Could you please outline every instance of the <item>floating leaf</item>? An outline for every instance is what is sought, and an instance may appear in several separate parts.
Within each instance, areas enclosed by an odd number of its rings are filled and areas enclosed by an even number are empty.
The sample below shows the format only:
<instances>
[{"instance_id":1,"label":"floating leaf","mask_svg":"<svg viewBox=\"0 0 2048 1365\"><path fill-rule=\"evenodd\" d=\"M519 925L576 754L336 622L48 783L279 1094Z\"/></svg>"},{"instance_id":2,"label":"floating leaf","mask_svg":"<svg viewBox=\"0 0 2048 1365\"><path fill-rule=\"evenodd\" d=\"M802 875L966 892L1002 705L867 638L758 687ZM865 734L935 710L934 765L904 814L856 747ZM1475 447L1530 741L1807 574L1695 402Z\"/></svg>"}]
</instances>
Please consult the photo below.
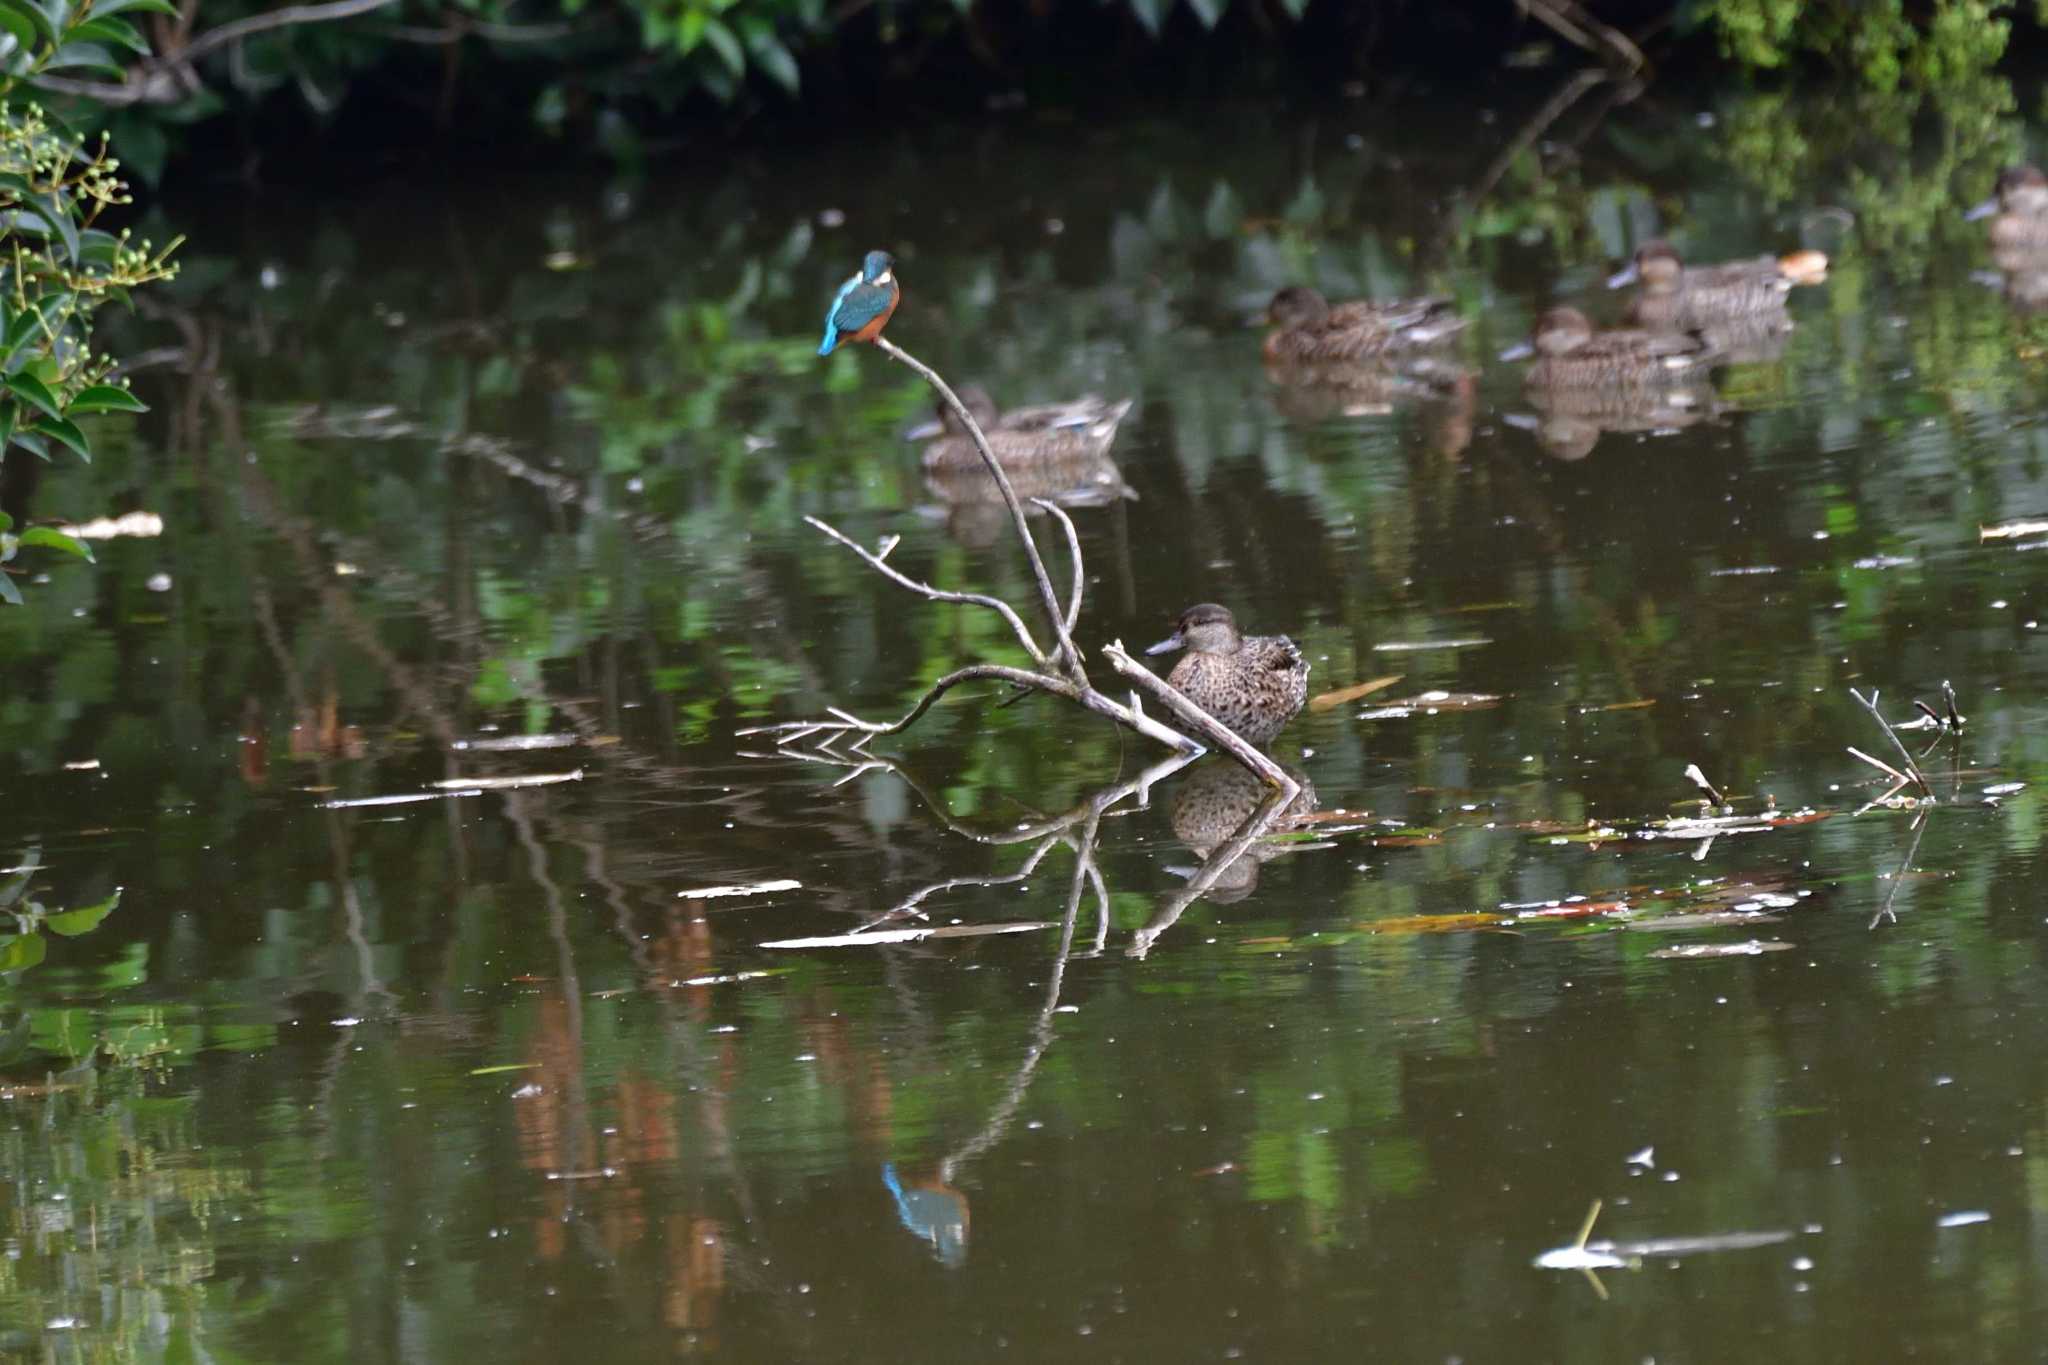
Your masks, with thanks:
<instances>
[{"instance_id":1,"label":"floating leaf","mask_svg":"<svg viewBox=\"0 0 2048 1365\"><path fill-rule=\"evenodd\" d=\"M24 970L34 967L43 961L47 953L47 941L41 934L30 934L0 937L0 972Z\"/></svg>"},{"instance_id":2,"label":"floating leaf","mask_svg":"<svg viewBox=\"0 0 2048 1365\"><path fill-rule=\"evenodd\" d=\"M44 922L45 926L54 933L69 937L75 937L93 930L117 907L121 898L121 891L118 887L110 896L97 903L52 914Z\"/></svg>"}]
</instances>

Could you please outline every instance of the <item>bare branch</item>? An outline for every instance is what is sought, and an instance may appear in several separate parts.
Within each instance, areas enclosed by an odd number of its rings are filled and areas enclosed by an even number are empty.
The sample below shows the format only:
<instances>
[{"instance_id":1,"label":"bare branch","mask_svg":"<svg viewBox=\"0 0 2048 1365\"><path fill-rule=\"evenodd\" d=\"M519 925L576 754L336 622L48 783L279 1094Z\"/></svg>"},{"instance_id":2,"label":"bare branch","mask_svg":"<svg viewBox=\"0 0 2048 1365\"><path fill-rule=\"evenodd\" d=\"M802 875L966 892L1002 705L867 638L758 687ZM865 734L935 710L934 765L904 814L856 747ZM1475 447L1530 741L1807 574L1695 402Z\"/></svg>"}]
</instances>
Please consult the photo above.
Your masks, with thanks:
<instances>
[{"instance_id":1,"label":"bare branch","mask_svg":"<svg viewBox=\"0 0 2048 1365\"><path fill-rule=\"evenodd\" d=\"M917 372L939 395L969 435L1011 512L1013 523L1023 546L1040 594L1042 605L1058 641L1057 664L1064 670L1080 676L1082 655L1074 644L1049 575L1029 527L1023 507L1005 471L995 457L981 429L945 380L935 371L883 336L876 336L872 343L887 355Z\"/></svg>"},{"instance_id":2,"label":"bare branch","mask_svg":"<svg viewBox=\"0 0 2048 1365\"><path fill-rule=\"evenodd\" d=\"M1083 558L1076 528L1064 509L1051 500L1036 497L1031 500L1061 522L1065 534L1073 570L1073 578L1065 620L1066 628L1070 635L1077 622L1082 603L1085 579Z\"/></svg>"},{"instance_id":3,"label":"bare branch","mask_svg":"<svg viewBox=\"0 0 2048 1365\"><path fill-rule=\"evenodd\" d=\"M937 680L901 719L888 723L869 722L839 711L837 720L791 722L736 730L736 736L779 735L791 741L823 732L836 736L855 732L867 739L901 732L923 715L938 698L961 683L978 679L996 679L1080 700L1079 689L1064 679L1003 665L979 664L961 668Z\"/></svg>"},{"instance_id":4,"label":"bare branch","mask_svg":"<svg viewBox=\"0 0 2048 1365\"><path fill-rule=\"evenodd\" d=\"M295 5L222 25L203 34L169 59L190 63L225 44L262 32L281 27L340 20L371 12L395 4L398 0L332 0L332 3Z\"/></svg>"},{"instance_id":5,"label":"bare branch","mask_svg":"<svg viewBox=\"0 0 2048 1365\"><path fill-rule=\"evenodd\" d=\"M1021 620L1007 603L988 595L943 590L910 578L885 563L883 555L871 552L819 518L807 515L803 520L826 535L852 550L871 566L899 585L935 601L971 604L990 608L1001 614L1033 661L1041 667L1047 666L1048 660Z\"/></svg>"},{"instance_id":6,"label":"bare branch","mask_svg":"<svg viewBox=\"0 0 2048 1365\"><path fill-rule=\"evenodd\" d=\"M1852 686L1851 693L1871 714L1891 742L1904 763L1906 772L1925 795L1933 797L1933 789L1918 767L1914 759L1893 728L1877 708L1878 691L1874 688L1867 700Z\"/></svg>"},{"instance_id":7,"label":"bare branch","mask_svg":"<svg viewBox=\"0 0 2048 1365\"><path fill-rule=\"evenodd\" d=\"M1194 876L1170 898L1147 924L1135 932L1126 951L1128 956L1142 959L1156 940L1180 918L1191 904L1210 889L1219 878L1249 852L1254 844L1267 833L1299 794L1300 788L1290 780L1289 785L1294 790L1274 790L1251 812L1227 841L1213 849Z\"/></svg>"}]
</instances>

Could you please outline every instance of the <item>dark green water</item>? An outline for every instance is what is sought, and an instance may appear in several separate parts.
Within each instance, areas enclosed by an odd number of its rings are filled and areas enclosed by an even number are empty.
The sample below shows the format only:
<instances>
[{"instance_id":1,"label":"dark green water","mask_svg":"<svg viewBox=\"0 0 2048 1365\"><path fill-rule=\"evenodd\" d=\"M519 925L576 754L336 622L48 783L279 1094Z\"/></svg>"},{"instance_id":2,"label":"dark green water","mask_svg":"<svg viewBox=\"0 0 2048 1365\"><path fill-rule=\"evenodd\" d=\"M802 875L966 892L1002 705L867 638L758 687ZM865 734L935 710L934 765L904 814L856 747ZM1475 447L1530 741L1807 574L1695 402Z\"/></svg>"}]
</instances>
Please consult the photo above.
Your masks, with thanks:
<instances>
[{"instance_id":1,"label":"dark green water","mask_svg":"<svg viewBox=\"0 0 2048 1365\"><path fill-rule=\"evenodd\" d=\"M198 222L185 274L117 339L162 361L137 379L155 412L8 494L11 509L53 522L154 511L163 534L101 541L98 566L55 564L0 621L0 866L38 865L24 899L113 913L0 948L0 1355L10 1359L1406 1360L2027 1359L2048 1339L2048 971L2041 790L2048 773L2048 553L1980 529L2048 513L2048 329L2013 310L1963 209L2035 137L2000 87L1954 102L1586 97L1516 159L1492 165L1546 90L1491 110L1412 103L1090 130L1032 118L618 185L555 178L252 203ZM1303 715L1275 748L1314 783L1324 847L1262 846L1168 924L1159 919L1246 803L1216 759L1053 833L1163 754L1057 702L962 689L860 769L765 757L737 729L841 708L889 716L959 662L1018 658L990 615L913 599L802 524L822 516L918 577L1025 598L1020 557L981 510L937 507L900 432L928 406L917 380L866 348L813 357L822 302L869 245L893 246L908 294L890 335L1007 404L1098 392L1137 400L1113 453L1134 497L1076 511L1090 577L1080 643L1146 642L1204 598L1303 643L1315 693L1399 675L1370 698ZM1815 244L1836 257L1829 283L1797 292L1784 353L1723 369L1703 420L1545 449L1516 369L1490 359L1556 298L1615 316L1600 277L1657 231L1701 259ZM1317 400L1270 384L1248 319L1282 283L1347 295L1446 290L1470 317L1463 381L1424 401ZM1852 686L1900 721L1952 679L1968 728L1925 758L1933 802L1855 813L1885 785L1845 747L1892 757ZM843 949L766 950L764 941L841 933L944 882L921 903L935 925L1049 922L1034 932ZM1657 1243L1599 1280L1533 1263L1571 1240L1596 1199L1595 1242ZM1698 813L1689 763L1766 817L1708 839L1653 823ZM1373 719L1368 708L1434 690L1497 700ZM573 774L555 785L438 791L435 782ZM679 894L771 880L799 886L740 898Z\"/></svg>"}]
</instances>

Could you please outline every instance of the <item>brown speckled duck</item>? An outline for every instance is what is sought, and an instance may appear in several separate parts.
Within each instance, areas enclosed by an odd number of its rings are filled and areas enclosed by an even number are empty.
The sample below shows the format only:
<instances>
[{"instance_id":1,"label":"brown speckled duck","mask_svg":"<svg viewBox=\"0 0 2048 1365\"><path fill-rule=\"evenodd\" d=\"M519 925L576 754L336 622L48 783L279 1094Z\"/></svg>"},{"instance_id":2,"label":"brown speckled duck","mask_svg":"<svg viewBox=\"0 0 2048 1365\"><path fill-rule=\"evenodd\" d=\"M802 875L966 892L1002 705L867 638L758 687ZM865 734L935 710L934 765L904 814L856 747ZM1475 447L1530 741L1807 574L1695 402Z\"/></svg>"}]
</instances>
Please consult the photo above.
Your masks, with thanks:
<instances>
[{"instance_id":1,"label":"brown speckled duck","mask_svg":"<svg viewBox=\"0 0 2048 1365\"><path fill-rule=\"evenodd\" d=\"M1133 404L1128 399L1112 403L1092 394L1070 402L1018 408L1001 413L983 388L965 384L957 394L987 438L992 453L1008 472L1028 462L1080 463L1103 458L1113 442L1119 425ZM943 401L938 407L938 423L917 429L911 436L938 435L925 448L922 459L926 470L981 468L980 457L967 430Z\"/></svg>"},{"instance_id":2,"label":"brown speckled duck","mask_svg":"<svg viewBox=\"0 0 2048 1365\"><path fill-rule=\"evenodd\" d=\"M1994 250L2048 251L2048 177L2033 165L2021 165L2004 170L1998 178L1993 196L1972 208L1965 216L1967 222L1992 217L1988 235Z\"/></svg>"},{"instance_id":3,"label":"brown speckled duck","mask_svg":"<svg viewBox=\"0 0 2048 1365\"><path fill-rule=\"evenodd\" d=\"M1266 337L1263 348L1266 361L1275 364L1311 364L1372 359L1395 352L1430 346L1448 339L1465 326L1465 319L1452 311L1450 300L1439 297L1389 301L1352 301L1330 304L1313 289L1297 286L1279 290L1268 307L1268 318L1275 328Z\"/></svg>"},{"instance_id":4,"label":"brown speckled duck","mask_svg":"<svg viewBox=\"0 0 2048 1365\"><path fill-rule=\"evenodd\" d=\"M1818 283L1826 277L1827 257L1814 250L1701 266L1686 266L1670 243L1658 240L1640 246L1629 266L1608 280L1610 288L1640 280L1641 290L1625 317L1627 325L1664 330L1689 330L1747 319L1782 317L1787 295L1796 285Z\"/></svg>"},{"instance_id":5,"label":"brown speckled duck","mask_svg":"<svg viewBox=\"0 0 2048 1365\"><path fill-rule=\"evenodd\" d=\"M1189 608L1180 616L1173 634L1145 651L1152 656L1185 648L1188 652L1175 666L1167 680L1200 707L1250 743L1261 746L1273 740L1305 704L1309 666L1298 647L1285 636L1243 636L1226 607L1204 603Z\"/></svg>"},{"instance_id":6,"label":"brown speckled duck","mask_svg":"<svg viewBox=\"0 0 2048 1365\"><path fill-rule=\"evenodd\" d=\"M1704 375L1717 356L1697 334L1629 329L1596 331L1584 314L1570 307L1556 307L1538 317L1530 340L1503 353L1504 361L1536 355L1525 381L1527 389L1554 387L1657 387Z\"/></svg>"}]
</instances>

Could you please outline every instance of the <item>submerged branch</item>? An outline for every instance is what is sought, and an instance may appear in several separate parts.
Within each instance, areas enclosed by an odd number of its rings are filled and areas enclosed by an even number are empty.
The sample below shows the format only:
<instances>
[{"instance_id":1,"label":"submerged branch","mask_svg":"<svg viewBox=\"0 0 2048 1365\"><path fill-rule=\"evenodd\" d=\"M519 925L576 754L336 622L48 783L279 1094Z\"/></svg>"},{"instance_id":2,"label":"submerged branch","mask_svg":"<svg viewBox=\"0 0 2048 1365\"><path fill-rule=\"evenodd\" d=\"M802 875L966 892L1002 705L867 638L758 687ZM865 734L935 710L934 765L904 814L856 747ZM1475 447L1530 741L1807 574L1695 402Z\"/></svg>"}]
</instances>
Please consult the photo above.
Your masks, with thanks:
<instances>
[{"instance_id":1,"label":"submerged branch","mask_svg":"<svg viewBox=\"0 0 2048 1365\"><path fill-rule=\"evenodd\" d=\"M1290 800L1300 792L1299 784L1269 757L1190 700L1182 693L1129 655L1119 640L1105 647L1103 653L1114 669L1148 692L1182 723L1210 744L1228 754Z\"/></svg>"}]
</instances>

